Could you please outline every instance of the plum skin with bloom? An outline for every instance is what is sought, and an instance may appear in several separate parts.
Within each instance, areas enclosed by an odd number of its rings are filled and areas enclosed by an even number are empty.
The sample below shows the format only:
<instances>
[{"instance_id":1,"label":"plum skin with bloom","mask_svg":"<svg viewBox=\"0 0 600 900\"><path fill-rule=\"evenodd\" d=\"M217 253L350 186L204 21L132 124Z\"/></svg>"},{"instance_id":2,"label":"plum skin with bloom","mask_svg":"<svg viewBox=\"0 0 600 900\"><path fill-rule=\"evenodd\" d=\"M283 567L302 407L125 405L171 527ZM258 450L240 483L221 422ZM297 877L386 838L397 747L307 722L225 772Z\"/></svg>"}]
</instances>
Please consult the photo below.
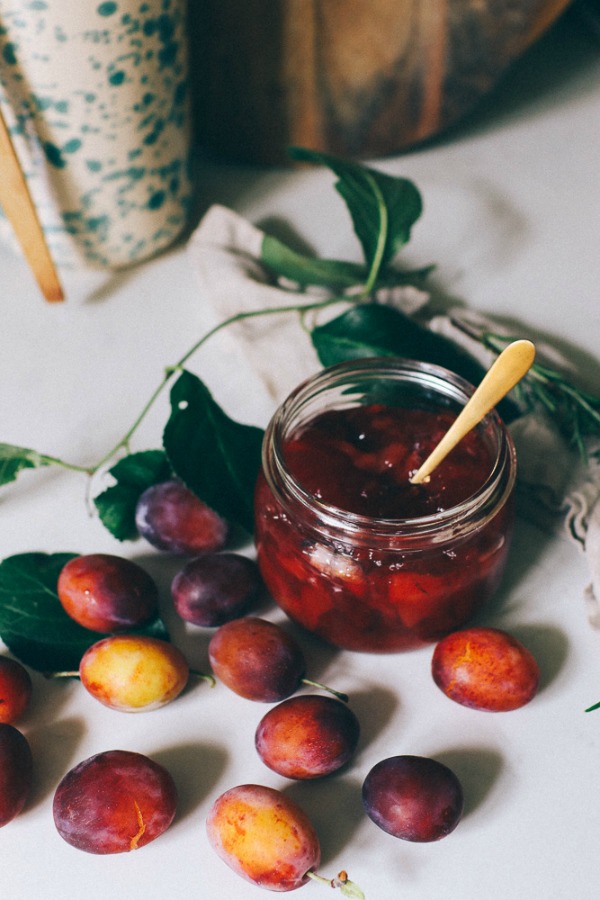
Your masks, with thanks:
<instances>
[{"instance_id":1,"label":"plum skin with bloom","mask_svg":"<svg viewBox=\"0 0 600 900\"><path fill-rule=\"evenodd\" d=\"M312 824L302 809L292 800L276 789L256 784L245 784L232 787L216 799L207 817L206 828L209 842L217 854L230 868L247 881L269 890L282 892L294 890L307 883L309 871L315 871L319 864L321 855L319 838Z\"/></svg>"},{"instance_id":2,"label":"plum skin with bloom","mask_svg":"<svg viewBox=\"0 0 600 900\"><path fill-rule=\"evenodd\" d=\"M431 663L432 676L435 683L448 697L461 705L482 711L499 712L515 710L529 703L538 691L540 676L539 666L533 654L516 638L500 629L485 627L473 627L451 633L438 642L434 650Z\"/></svg>"},{"instance_id":3,"label":"plum skin with bloom","mask_svg":"<svg viewBox=\"0 0 600 900\"><path fill-rule=\"evenodd\" d=\"M191 560L176 574L172 581L171 590L175 610L183 620L195 625L207 627L216 627L241 616L248 611L258 597L262 582L257 565L252 559L233 552L202 555Z\"/></svg>"},{"instance_id":4,"label":"plum skin with bloom","mask_svg":"<svg viewBox=\"0 0 600 900\"><path fill-rule=\"evenodd\" d=\"M57 585L58 597L66 613L82 626L93 631L106 633L121 632L144 624L156 616L158 611L158 590L151 576L133 561L111 554L97 553L77 556L67 562L59 574Z\"/></svg>"},{"instance_id":5,"label":"plum skin with bloom","mask_svg":"<svg viewBox=\"0 0 600 900\"><path fill-rule=\"evenodd\" d=\"M209 642L209 658L213 672L226 686L244 698L260 702L277 702L289 696L298 688L305 671L305 658L298 644L286 631L271 621L250 616L227 622L218 628Z\"/></svg>"},{"instance_id":6,"label":"plum skin with bloom","mask_svg":"<svg viewBox=\"0 0 600 900\"><path fill-rule=\"evenodd\" d=\"M302 695L286 699L267 712L260 721L255 734L255 745L258 753L265 765L285 777L298 780L320 778L337 771L352 758L359 740L360 726L357 717L346 704L332 697L317 695Z\"/></svg>"},{"instance_id":7,"label":"plum skin with bloom","mask_svg":"<svg viewBox=\"0 0 600 900\"><path fill-rule=\"evenodd\" d=\"M125 852L137 849L156 839L170 826L176 813L177 791L171 775L165 768L142 754L118 749L97 754L81 762L65 775L56 789L53 802L53 816L56 828L65 841L80 850L94 854L108 854Z\"/></svg>"},{"instance_id":8,"label":"plum skin with bloom","mask_svg":"<svg viewBox=\"0 0 600 900\"><path fill-rule=\"evenodd\" d=\"M142 493L137 502L135 514L136 527L140 535L156 548L176 555L193 556L216 551L224 547L229 535L229 525L218 513L203 502L179 480L173 479L150 486Z\"/></svg>"},{"instance_id":9,"label":"plum skin with bloom","mask_svg":"<svg viewBox=\"0 0 600 900\"><path fill-rule=\"evenodd\" d=\"M29 704L32 692L32 680L26 668L18 661L3 655L0 659L0 723L13 724L23 715Z\"/></svg>"},{"instance_id":10,"label":"plum skin with bloom","mask_svg":"<svg viewBox=\"0 0 600 900\"><path fill-rule=\"evenodd\" d=\"M0 723L0 827L4 826L15 818L22 810L27 800L31 788L33 775L33 759L29 743L24 735L12 724Z\"/></svg>"},{"instance_id":11,"label":"plum skin with bloom","mask_svg":"<svg viewBox=\"0 0 600 900\"><path fill-rule=\"evenodd\" d=\"M169 642L149 636L132 635L116 635L102 639L87 649L80 660L79 673L82 684L93 697L107 707L124 712L148 711L162 707L176 698L184 690L189 678L189 665L180 650Z\"/></svg>"},{"instance_id":12,"label":"plum skin with bloom","mask_svg":"<svg viewBox=\"0 0 600 900\"><path fill-rule=\"evenodd\" d=\"M460 820L464 806L464 798L461 784L454 772L440 762L426 757L405 755L384 759L371 768L363 783L362 799L365 812L379 828L397 838L420 843L440 840L452 832Z\"/></svg>"}]
</instances>

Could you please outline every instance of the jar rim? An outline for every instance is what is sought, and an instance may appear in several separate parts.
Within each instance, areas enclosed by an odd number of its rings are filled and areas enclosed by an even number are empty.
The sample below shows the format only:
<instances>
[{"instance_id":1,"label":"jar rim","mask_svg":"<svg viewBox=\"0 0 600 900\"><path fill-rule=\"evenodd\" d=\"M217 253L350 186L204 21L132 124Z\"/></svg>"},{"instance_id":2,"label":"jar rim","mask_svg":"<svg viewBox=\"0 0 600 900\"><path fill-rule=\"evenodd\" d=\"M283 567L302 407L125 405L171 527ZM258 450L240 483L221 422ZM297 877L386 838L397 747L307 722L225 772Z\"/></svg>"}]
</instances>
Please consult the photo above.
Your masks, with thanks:
<instances>
[{"instance_id":1,"label":"jar rim","mask_svg":"<svg viewBox=\"0 0 600 900\"><path fill-rule=\"evenodd\" d=\"M416 517L374 517L352 512L322 501L309 491L288 471L283 454L283 443L293 417L311 401L333 388L338 388L359 378L361 384L385 378L398 382L404 381L425 386L439 394L464 405L475 390L474 386L457 374L439 365L401 357L369 357L341 362L325 368L301 382L288 396L275 413L267 428L263 445L263 470L272 491L286 505L274 481L285 475L286 495L293 504L298 504L304 512L318 519L319 527L334 531L341 528L348 533L373 535L408 539L436 535L440 541L469 530L474 513L480 525L498 511L510 494L516 477L516 458L513 442L501 418L495 410L487 414L479 427L489 429L496 440L496 452L490 472L480 488L459 503L442 511ZM267 446L272 446L271 467L267 458Z\"/></svg>"}]
</instances>

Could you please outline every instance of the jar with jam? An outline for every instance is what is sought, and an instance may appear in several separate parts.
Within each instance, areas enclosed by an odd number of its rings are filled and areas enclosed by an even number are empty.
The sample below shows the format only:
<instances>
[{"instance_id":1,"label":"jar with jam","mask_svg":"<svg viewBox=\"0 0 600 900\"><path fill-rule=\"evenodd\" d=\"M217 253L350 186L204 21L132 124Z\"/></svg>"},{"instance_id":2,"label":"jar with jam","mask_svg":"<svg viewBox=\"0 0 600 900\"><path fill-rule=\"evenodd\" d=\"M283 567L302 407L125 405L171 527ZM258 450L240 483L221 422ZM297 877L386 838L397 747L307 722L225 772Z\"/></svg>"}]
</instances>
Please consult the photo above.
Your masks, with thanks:
<instances>
[{"instance_id":1,"label":"jar with jam","mask_svg":"<svg viewBox=\"0 0 600 900\"><path fill-rule=\"evenodd\" d=\"M410 479L449 427L474 390L465 380L443 368L416 361L392 358L368 359L341 363L326 369L301 384L277 410L266 431L263 452L263 468L256 487L256 537L258 560L266 585L276 603L295 621L333 645L357 651L390 652L411 649L436 640L467 623L498 588L507 557L514 513L512 499L516 470L515 451L508 432L495 411L465 437L423 484L411 484Z\"/></svg>"}]
</instances>

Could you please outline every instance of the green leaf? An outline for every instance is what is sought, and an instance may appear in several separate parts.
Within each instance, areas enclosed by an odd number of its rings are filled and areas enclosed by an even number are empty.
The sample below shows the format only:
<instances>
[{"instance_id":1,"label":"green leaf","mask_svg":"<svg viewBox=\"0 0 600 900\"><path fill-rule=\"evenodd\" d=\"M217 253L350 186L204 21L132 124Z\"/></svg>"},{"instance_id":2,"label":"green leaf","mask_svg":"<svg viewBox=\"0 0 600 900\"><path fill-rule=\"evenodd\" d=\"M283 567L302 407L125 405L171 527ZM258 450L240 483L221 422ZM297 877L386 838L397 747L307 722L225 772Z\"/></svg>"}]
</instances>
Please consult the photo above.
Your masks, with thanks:
<instances>
[{"instance_id":1,"label":"green leaf","mask_svg":"<svg viewBox=\"0 0 600 900\"><path fill-rule=\"evenodd\" d=\"M20 471L29 468L35 468L50 465L55 461L52 458L39 453L34 450L0 442L0 485L4 485L16 479Z\"/></svg>"},{"instance_id":2,"label":"green leaf","mask_svg":"<svg viewBox=\"0 0 600 900\"><path fill-rule=\"evenodd\" d=\"M44 554L35 552L15 555L7 558L0 563L0 636L10 651L26 665L40 672L77 670L82 655L89 646L107 635L91 631L82 627L69 617L60 603L56 589L59 574L64 565L77 554L69 553ZM134 631L168 639L168 634L159 618L147 626Z\"/></svg>"},{"instance_id":3,"label":"green leaf","mask_svg":"<svg viewBox=\"0 0 600 900\"><path fill-rule=\"evenodd\" d=\"M449 340L418 324L415 320L393 307L374 303L365 303L354 306L329 322L314 329L311 335L314 346L323 365L328 366L339 362L362 357L391 356L401 356L438 364L457 372L470 380L479 380L484 372L481 366Z\"/></svg>"},{"instance_id":4,"label":"green leaf","mask_svg":"<svg viewBox=\"0 0 600 900\"><path fill-rule=\"evenodd\" d=\"M164 447L175 474L201 499L231 523L239 524L251 534L253 530L253 498L256 479L260 470L263 432L260 428L241 424L229 418L213 398L206 386L194 375L184 370L171 390L171 414L163 434Z\"/></svg>"},{"instance_id":5,"label":"green leaf","mask_svg":"<svg viewBox=\"0 0 600 900\"><path fill-rule=\"evenodd\" d=\"M385 174L356 162L340 159L331 155L299 147L292 147L289 152L293 159L326 165L339 177L336 188L345 201L351 216L355 232L362 246L368 269L380 254L378 270L386 267L410 237L411 228L422 213L422 199L419 190L410 180Z\"/></svg>"},{"instance_id":6,"label":"green leaf","mask_svg":"<svg viewBox=\"0 0 600 900\"><path fill-rule=\"evenodd\" d=\"M122 541L136 538L138 534L135 522L135 511L140 495L151 485L168 479L173 474L164 450L149 450L131 454L120 460L109 470L109 474L116 480L116 484L111 486L95 497L94 502L99 514L100 519L113 536Z\"/></svg>"},{"instance_id":7,"label":"green leaf","mask_svg":"<svg viewBox=\"0 0 600 900\"><path fill-rule=\"evenodd\" d=\"M364 265L344 261L318 258L298 253L276 238L270 235L264 235L261 248L261 263L277 276L289 279L302 286L315 285L331 288L333 290L339 290L363 283L369 273Z\"/></svg>"},{"instance_id":8,"label":"green leaf","mask_svg":"<svg viewBox=\"0 0 600 900\"><path fill-rule=\"evenodd\" d=\"M342 291L365 283L369 274L365 265L341 260L312 257L294 251L278 239L270 235L265 235L262 242L261 255L261 262L274 276L286 278L302 287L309 285L325 287L335 292ZM411 284L421 286L434 268L432 265L410 270L404 270L389 268L380 273L375 287L388 287Z\"/></svg>"},{"instance_id":9,"label":"green leaf","mask_svg":"<svg viewBox=\"0 0 600 900\"><path fill-rule=\"evenodd\" d=\"M485 372L484 368L472 357L450 340L426 328L395 308L374 303L365 303L356 306L327 323L314 329L310 335L320 361L324 366L359 358L385 356L398 356L440 365L461 376L472 384L478 384ZM509 421L516 416L517 410L510 401L505 400L499 408L505 420Z\"/></svg>"}]
</instances>

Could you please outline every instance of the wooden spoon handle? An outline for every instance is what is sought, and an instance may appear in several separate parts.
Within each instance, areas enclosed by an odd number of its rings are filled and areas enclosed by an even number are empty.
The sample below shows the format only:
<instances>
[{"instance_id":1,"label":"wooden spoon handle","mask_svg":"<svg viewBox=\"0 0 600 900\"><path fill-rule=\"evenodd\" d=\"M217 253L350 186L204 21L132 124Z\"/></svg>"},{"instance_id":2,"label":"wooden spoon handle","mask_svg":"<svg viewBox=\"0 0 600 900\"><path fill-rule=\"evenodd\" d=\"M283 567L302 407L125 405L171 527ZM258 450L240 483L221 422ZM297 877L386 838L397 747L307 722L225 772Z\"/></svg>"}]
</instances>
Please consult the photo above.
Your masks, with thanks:
<instances>
[{"instance_id":1,"label":"wooden spoon handle","mask_svg":"<svg viewBox=\"0 0 600 900\"><path fill-rule=\"evenodd\" d=\"M410 481L414 484L422 483L468 432L478 424L521 379L531 367L535 356L535 348L532 342L525 340L517 340L508 345L496 359L457 418L444 436Z\"/></svg>"},{"instance_id":2,"label":"wooden spoon handle","mask_svg":"<svg viewBox=\"0 0 600 900\"><path fill-rule=\"evenodd\" d=\"M44 297L49 301L60 301L64 299L64 295L26 180L12 142L4 117L0 110L0 203L13 229L27 261L36 279Z\"/></svg>"}]
</instances>

